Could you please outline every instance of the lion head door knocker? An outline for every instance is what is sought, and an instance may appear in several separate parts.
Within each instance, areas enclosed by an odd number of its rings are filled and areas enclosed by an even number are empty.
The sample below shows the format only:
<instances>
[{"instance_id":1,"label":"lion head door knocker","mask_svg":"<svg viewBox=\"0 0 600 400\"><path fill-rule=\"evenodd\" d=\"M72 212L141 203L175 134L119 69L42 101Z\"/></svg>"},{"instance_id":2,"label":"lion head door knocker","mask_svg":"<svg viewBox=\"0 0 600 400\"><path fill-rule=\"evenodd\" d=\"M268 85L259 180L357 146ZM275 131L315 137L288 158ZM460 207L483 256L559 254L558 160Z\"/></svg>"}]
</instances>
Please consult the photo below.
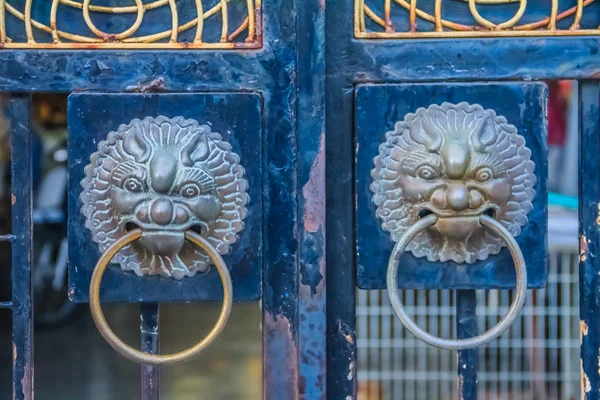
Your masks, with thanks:
<instances>
[{"instance_id":1,"label":"lion head door knocker","mask_svg":"<svg viewBox=\"0 0 600 400\"><path fill-rule=\"evenodd\" d=\"M524 137L519 135L516 128L492 110L485 110L479 105L462 102L458 104L445 103L419 109L395 124L395 129L386 133L386 141L379 146L379 155L375 157L371 188L377 216L383 228L396 243L388 264L387 287L395 312L409 330L429 344L449 349L461 349L477 347L499 336L512 322L524 304L527 281L525 263L519 247L514 238L528 221L527 215L533 210L532 201L535 195L534 163L530 160L531 152L526 146ZM493 328L482 335L467 339L455 340L442 339L431 335L417 326L405 312L399 297L397 275L400 257L405 250L431 261L451 261L470 264L498 253L505 244L508 248L515 262L517 277L516 293L508 314Z\"/></svg>"},{"instance_id":2,"label":"lion head door knocker","mask_svg":"<svg viewBox=\"0 0 600 400\"><path fill-rule=\"evenodd\" d=\"M98 144L98 151L92 154L82 182L83 191L80 197L83 203L82 212L86 218L86 227L92 232L92 240L97 243L102 254L94 271L90 288L90 304L95 322L106 340L119 352L132 360L147 364L161 365L182 362L198 354L220 334L229 316L232 300L231 280L228 269L221 256L227 254L243 228L249 199L247 182L238 155L231 150L231 145L208 125L201 125L195 120L160 116L136 119L108 134L107 139ZM205 272L214 264L220 274L224 289L223 309L216 325L205 339L186 351L172 355L152 355L140 352L124 344L108 326L100 308L99 291L102 275L111 260L123 270L142 276L155 275L179 280Z\"/></svg>"}]
</instances>

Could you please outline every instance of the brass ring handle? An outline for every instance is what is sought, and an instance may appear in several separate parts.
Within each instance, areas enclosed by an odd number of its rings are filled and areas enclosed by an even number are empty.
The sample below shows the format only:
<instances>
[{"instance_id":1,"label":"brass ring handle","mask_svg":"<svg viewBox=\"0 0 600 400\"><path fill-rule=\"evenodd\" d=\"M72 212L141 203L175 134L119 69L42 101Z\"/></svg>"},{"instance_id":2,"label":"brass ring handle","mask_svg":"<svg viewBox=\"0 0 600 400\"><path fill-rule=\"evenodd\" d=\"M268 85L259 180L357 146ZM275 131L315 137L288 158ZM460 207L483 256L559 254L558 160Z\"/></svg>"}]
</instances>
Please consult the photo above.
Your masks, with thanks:
<instances>
[{"instance_id":1,"label":"brass ring handle","mask_svg":"<svg viewBox=\"0 0 600 400\"><path fill-rule=\"evenodd\" d=\"M158 366L175 364L187 361L198 355L210 345L222 332L230 315L232 304L232 283L228 269L224 261L215 248L205 239L196 233L191 231L185 233L186 239L204 250L213 262L219 273L223 285L224 299L220 314L216 323L208 335L193 347L177 353L165 355L148 354L135 349L123 342L110 328L103 313L100 302L100 286L103 275L109 262L120 249L141 237L142 233L141 229L134 229L114 242L101 256L97 263L92 276L89 293L91 314L96 325L102 336L118 353L131 360L139 363Z\"/></svg>"},{"instance_id":2,"label":"brass ring handle","mask_svg":"<svg viewBox=\"0 0 600 400\"><path fill-rule=\"evenodd\" d=\"M521 250L512 235L496 220L486 215L480 216L480 223L497 234L505 241L514 261L517 279L515 296L507 314L492 328L481 335L465 339L446 339L435 336L425 331L416 324L406 312L399 295L397 276L400 258L411 240L419 233L425 229L437 223L438 219L436 215L430 215L421 219L407 230L396 244L389 260L387 272L387 285L390 302L396 314L406 328L421 340L430 345L450 350L463 350L478 347L493 340L502 334L518 316L524 304L527 287L527 273L524 259Z\"/></svg>"}]
</instances>

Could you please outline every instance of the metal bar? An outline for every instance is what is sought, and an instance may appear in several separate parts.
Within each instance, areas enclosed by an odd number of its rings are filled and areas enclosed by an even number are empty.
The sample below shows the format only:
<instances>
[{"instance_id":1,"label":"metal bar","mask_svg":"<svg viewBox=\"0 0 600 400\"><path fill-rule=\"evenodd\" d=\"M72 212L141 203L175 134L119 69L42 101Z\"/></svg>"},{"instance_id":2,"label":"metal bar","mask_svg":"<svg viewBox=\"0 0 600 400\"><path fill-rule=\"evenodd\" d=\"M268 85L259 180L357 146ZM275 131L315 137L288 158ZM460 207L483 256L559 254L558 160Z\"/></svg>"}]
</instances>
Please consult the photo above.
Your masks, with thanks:
<instances>
[{"instance_id":1,"label":"metal bar","mask_svg":"<svg viewBox=\"0 0 600 400\"><path fill-rule=\"evenodd\" d=\"M404 371L405 349L404 345L406 332L404 330L400 320L390 311L390 318L392 318L394 337L394 341L398 342L399 346L393 346L393 368L391 374L400 374ZM402 398L402 396L405 392L405 385L403 380L399 380L393 379L393 393L392 398L397 399ZM359 325L361 322L359 319ZM360 347L358 351L361 351Z\"/></svg>"},{"instance_id":2,"label":"metal bar","mask_svg":"<svg viewBox=\"0 0 600 400\"><path fill-rule=\"evenodd\" d=\"M428 346L422 344L424 343L419 343L418 349L415 353L416 359L415 368L426 370L427 348ZM425 382L416 382L416 394L425 398L432 398L428 392L430 386ZM427 290L418 290L416 293L416 304L423 306L424 305L428 305L427 298ZM430 314L426 311L421 314L415 315L415 321L417 321L420 326L428 327L427 321Z\"/></svg>"},{"instance_id":3,"label":"metal bar","mask_svg":"<svg viewBox=\"0 0 600 400\"><path fill-rule=\"evenodd\" d=\"M33 232L31 215L32 211L32 174L30 128L30 97L26 95L12 95L9 106L9 114L11 118L11 172L12 192L11 196L12 212L12 233L15 237L12 248L12 274L13 336L13 400L31 400L33 396L33 318L31 273Z\"/></svg>"},{"instance_id":4,"label":"metal bar","mask_svg":"<svg viewBox=\"0 0 600 400\"><path fill-rule=\"evenodd\" d=\"M599 288L600 266L600 260L598 256L600 248L600 226L598 222L600 211L600 180L597 173L600 168L600 123L599 102L600 87L598 81L581 81L579 94L580 114L579 208L580 270L580 319L582 380L581 385L581 399L592 400L600 400L600 374L598 368L598 360L600 356L600 292Z\"/></svg>"},{"instance_id":5,"label":"metal bar","mask_svg":"<svg viewBox=\"0 0 600 400\"><path fill-rule=\"evenodd\" d=\"M418 360L416 356L417 348L423 344L417 340L413 334L403 327L406 334L407 351L406 358L406 362L405 367L414 368L414 366L418 365ZM417 294L415 290L404 290L406 296L404 303L408 307L414 307L417 305L416 298ZM416 399L418 395L417 390L417 380L407 382L406 388L407 398ZM417 314L413 314L416 321L418 322L417 318L421 313ZM422 313L426 312L424 309Z\"/></svg>"},{"instance_id":6,"label":"metal bar","mask_svg":"<svg viewBox=\"0 0 600 400\"><path fill-rule=\"evenodd\" d=\"M369 315L369 337L377 339L380 339L379 329L380 323L378 315ZM380 349L369 348L369 358L368 369L372 371L374 370L378 370L379 364ZM373 398L374 399L379 397L379 381L371 380L368 382L369 388L367 395L369 399ZM369 293L369 305L373 308L380 305L379 298L380 290L371 290Z\"/></svg>"},{"instance_id":7,"label":"metal bar","mask_svg":"<svg viewBox=\"0 0 600 400\"><path fill-rule=\"evenodd\" d=\"M159 335L159 303L141 303L140 308L141 351L151 354L158 354L160 338ZM141 365L141 400L158 400L160 396L159 394L160 378L160 367L149 365Z\"/></svg>"},{"instance_id":8,"label":"metal bar","mask_svg":"<svg viewBox=\"0 0 600 400\"><path fill-rule=\"evenodd\" d=\"M427 349L428 354L427 355L426 370L433 370L441 366L437 359L442 351L434 347L428 346ZM445 333L440 332L438 323L439 319L437 316L429 314L429 323L430 331L436 335L444 338ZM440 304L438 298L440 290L430 290L428 293L430 297L428 304L433 307L437 308ZM431 398L437 399L441 398L440 387L440 382L435 382L432 389ZM445 350L444 353L448 353ZM429 362L434 360L434 362Z\"/></svg>"},{"instance_id":9,"label":"metal bar","mask_svg":"<svg viewBox=\"0 0 600 400\"><path fill-rule=\"evenodd\" d=\"M522 372L519 356L510 350L508 346L506 345L501 347L500 364L499 373L506 370ZM510 340L519 339L523 337L521 333L521 319L517 318L500 340ZM520 393L523 388L523 380L519 379L514 380L510 380L508 392L501 392L500 395L503 396L509 395L509 399L513 400L512 393ZM504 290L499 290L500 296L500 305L509 304L512 297L510 291Z\"/></svg>"},{"instance_id":10,"label":"metal bar","mask_svg":"<svg viewBox=\"0 0 600 400\"><path fill-rule=\"evenodd\" d=\"M395 316L381 314L381 340L392 340L392 320ZM379 369L382 373L388 373L392 370L391 365L392 361L391 356L391 348L382 348L381 359L381 363ZM384 380L382 383L382 394L381 396L382 400L393 400L392 393L392 380ZM382 304L389 305L389 301L387 291L381 291L381 300Z\"/></svg>"},{"instance_id":11,"label":"metal bar","mask_svg":"<svg viewBox=\"0 0 600 400\"><path fill-rule=\"evenodd\" d=\"M575 342L573 339L570 343L572 350L572 356L571 365L580 365L579 344L580 346L580 325L578 322L580 321L579 308L578 308L577 312L573 312L571 320L572 321L571 328L573 333L572 337L578 338ZM579 302L580 296L580 289L579 282L572 285L573 291L573 298L572 303ZM571 396L574 399L580 395L579 390L579 385L569 385ZM575 265L578 272L579 268L578 261L580 256L577 254L573 256L574 259L571 265ZM575 375L572 379L573 383L580 381L581 372L577 369ZM579 273L573 273L579 277ZM576 344L578 346L572 346Z\"/></svg>"},{"instance_id":12,"label":"metal bar","mask_svg":"<svg viewBox=\"0 0 600 400\"><path fill-rule=\"evenodd\" d=\"M558 302L560 292L564 297L564 291L559 289L560 285L558 281L553 281L548 288L548 293L552 293L552 295L548 296L548 305L550 309L558 309L566 303L563 302ZM549 355L548 359L549 363L548 365L549 369L544 369L544 371L551 372L559 372L558 366L561 366L560 354L565 352L567 350L555 347L548 350ZM547 338L558 342L560 339L561 333L559 333L559 328L558 324L559 320L558 315L548 317L548 331ZM550 272L559 273L559 254L557 253L550 256ZM548 398L544 396L539 398ZM565 335L564 331L561 335Z\"/></svg>"},{"instance_id":13,"label":"metal bar","mask_svg":"<svg viewBox=\"0 0 600 400\"><path fill-rule=\"evenodd\" d=\"M563 319L563 326L562 331L564 332L561 346L566 355L561 365L563 371L561 380L562 394L561 398L576 398L576 392L572 384L573 378L571 365L573 365L572 360L577 357L576 352L571 346L574 338L578 336L576 331L577 323L577 318L573 318L577 313L565 311ZM578 288L569 281L561 280L561 284L567 293L565 294L566 302L561 306L565 309L568 309L567 305L573 304L577 301L578 297L576 293ZM573 270L572 266L575 265L572 254L564 253L565 261L565 268L560 272L566 272L577 276L577 272Z\"/></svg>"},{"instance_id":14,"label":"metal bar","mask_svg":"<svg viewBox=\"0 0 600 400\"><path fill-rule=\"evenodd\" d=\"M269 212L263 216L264 243L263 248L264 262L262 294L263 318L263 400L298 399L298 390L301 384L299 371L302 357L299 347L299 297L300 279L307 277L298 270L306 265L313 267L317 264L299 260L299 240L298 223L307 221L306 214L299 218L299 197L297 193L304 183L298 182L297 168L300 161L297 145L299 136L296 120L299 105L296 101L298 78L296 74L296 31L284 29L277 33L278 45L273 42L268 46L280 68L276 81L269 77L265 80L271 84L269 92L264 94L264 126L263 153L265 157L263 171L263 209ZM296 26L297 7L303 2L294 0L284 0L277 5L287 12L272 15L269 11L265 15L265 22L278 21L277 26ZM244 57L244 63L262 59L258 57ZM236 82L239 87L245 87ZM302 246L308 245L303 241Z\"/></svg>"},{"instance_id":15,"label":"metal bar","mask_svg":"<svg viewBox=\"0 0 600 400\"><path fill-rule=\"evenodd\" d=\"M458 352L458 398L462 400L477 400L477 349L463 350ZM470 338L477 335L476 302L476 290L457 290L456 299L457 299L456 308L457 315L456 319L457 323L457 335L458 339Z\"/></svg>"},{"instance_id":16,"label":"metal bar","mask_svg":"<svg viewBox=\"0 0 600 400\"><path fill-rule=\"evenodd\" d=\"M356 322L356 331L357 337L370 338L368 326L370 314L367 312L363 314L357 315L355 322ZM357 353L358 370L369 370L369 346L358 346ZM356 301L358 305L362 305L367 309L371 309L368 300L369 292L364 290L356 290ZM401 368L397 369L401 371Z\"/></svg>"},{"instance_id":17,"label":"metal bar","mask_svg":"<svg viewBox=\"0 0 600 400\"><path fill-rule=\"evenodd\" d=\"M4 235L0 235L0 242L11 242L15 240L15 236L11 234L6 234Z\"/></svg>"},{"instance_id":18,"label":"metal bar","mask_svg":"<svg viewBox=\"0 0 600 400\"><path fill-rule=\"evenodd\" d=\"M480 316L477 320L477 328L479 332L484 332L486 329L487 318L489 318L489 308L487 300L489 292L490 291L484 290L477 292L477 304L480 304ZM489 367L492 350L489 346L485 346L478 354L478 365L481 365L485 372ZM487 400L490 396L490 382L484 379L480 373L478 373L478 389L481 388L481 394L480 398L483 400Z\"/></svg>"},{"instance_id":19,"label":"metal bar","mask_svg":"<svg viewBox=\"0 0 600 400\"><path fill-rule=\"evenodd\" d=\"M453 352L447 351L441 351L441 360L440 364L441 366L440 371L448 371L453 369L455 365L455 358ZM441 317L441 334L448 337L452 337L452 323L451 318L445 317ZM456 391L456 387L454 383L454 375L452 378L448 380L444 379L442 385L443 393L450 394ZM449 290L441 290L441 304L446 305L450 305L452 301L452 295L453 291Z\"/></svg>"},{"instance_id":20,"label":"metal bar","mask_svg":"<svg viewBox=\"0 0 600 400\"><path fill-rule=\"evenodd\" d=\"M369 315L369 338L379 339L379 319L377 315ZM379 349L369 348L369 362L367 367L369 371L376 371L379 365ZM367 394L367 398L371 399L375 399L379 397L379 382L371 379L368 383L369 387ZM379 306L379 290L369 290L369 305L371 308Z\"/></svg>"},{"instance_id":21,"label":"metal bar","mask_svg":"<svg viewBox=\"0 0 600 400\"><path fill-rule=\"evenodd\" d=\"M513 385L507 380L500 379L500 372L504 370L510 370L510 357L506 356L507 357L502 356L506 353L506 349L512 338L509 332L498 339L498 345L493 347L493 350L491 358L492 362L491 365L494 372L493 376L490 380L490 386L493 388L491 392L491 399L499 398L503 395L508 396ZM497 309L501 307L503 303L502 292L498 290L491 290L487 292L488 295L486 304ZM485 330L491 329L498 319L491 313L489 313L487 318Z\"/></svg>"},{"instance_id":22,"label":"metal bar","mask_svg":"<svg viewBox=\"0 0 600 400\"><path fill-rule=\"evenodd\" d=\"M352 21L348 21L331 11L331 6L344 9L347 2L328 2L325 16L327 29L325 47L327 60L326 67L325 95L326 99L326 153L327 165L334 166L336 173L326 173L326 204L327 252L326 257L328 278L327 293L327 399L356 399L356 322L355 318L356 306L356 283L354 246L355 242L353 178L354 142L349 132L353 132L353 85L344 73L340 73L345 55L340 50L348 45L342 44L347 38L339 36L339 26L350 29L349 37L353 34ZM347 4L350 9L354 4Z\"/></svg>"},{"instance_id":23,"label":"metal bar","mask_svg":"<svg viewBox=\"0 0 600 400\"><path fill-rule=\"evenodd\" d=\"M326 397L327 385L326 372L327 368L326 303L325 216L325 67L325 10L322 2L315 0L297 1L298 12L296 28L297 32L298 142L298 185L302 188L298 196L298 216L297 221L299 262L298 299L299 321L299 372L300 380L299 395L300 399L321 399Z\"/></svg>"},{"instance_id":24,"label":"metal bar","mask_svg":"<svg viewBox=\"0 0 600 400\"><path fill-rule=\"evenodd\" d=\"M535 321L535 329L531 336L534 339L547 339L546 330L546 315L539 315L534 317ZM547 351L544 345L540 348L536 348L534 349L536 368L536 372L543 371L547 371L546 354ZM534 302L533 306L538 307L545 305L545 298L547 290L536 290L531 294L533 294L532 298ZM549 257L550 270L549 274L551 277L554 257L551 253ZM545 385L543 382L540 395L544 396L539 398L546 398ZM558 285L554 283L547 283L554 287L548 293L558 293L558 291L554 291ZM529 320L532 318L526 318Z\"/></svg>"},{"instance_id":25,"label":"metal bar","mask_svg":"<svg viewBox=\"0 0 600 400\"><path fill-rule=\"evenodd\" d=\"M10 302L0 302L0 308L4 308L8 309L12 308L13 305L12 302L8 301Z\"/></svg>"}]
</instances>

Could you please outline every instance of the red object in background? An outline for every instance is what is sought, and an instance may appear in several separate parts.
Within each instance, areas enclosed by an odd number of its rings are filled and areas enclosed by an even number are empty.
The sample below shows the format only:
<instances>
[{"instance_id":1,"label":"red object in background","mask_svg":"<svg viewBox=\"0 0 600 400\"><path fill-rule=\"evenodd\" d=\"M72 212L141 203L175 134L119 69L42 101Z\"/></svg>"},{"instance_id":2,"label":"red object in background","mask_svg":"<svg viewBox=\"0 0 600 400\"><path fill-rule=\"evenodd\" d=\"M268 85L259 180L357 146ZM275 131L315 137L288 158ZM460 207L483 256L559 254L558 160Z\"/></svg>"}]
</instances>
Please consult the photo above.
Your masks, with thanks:
<instances>
[{"instance_id":1,"label":"red object in background","mask_svg":"<svg viewBox=\"0 0 600 400\"><path fill-rule=\"evenodd\" d=\"M567 134L567 116L568 108L571 92L571 82L567 81L551 81L547 83L549 88L548 111L548 143L552 146L564 146Z\"/></svg>"}]
</instances>

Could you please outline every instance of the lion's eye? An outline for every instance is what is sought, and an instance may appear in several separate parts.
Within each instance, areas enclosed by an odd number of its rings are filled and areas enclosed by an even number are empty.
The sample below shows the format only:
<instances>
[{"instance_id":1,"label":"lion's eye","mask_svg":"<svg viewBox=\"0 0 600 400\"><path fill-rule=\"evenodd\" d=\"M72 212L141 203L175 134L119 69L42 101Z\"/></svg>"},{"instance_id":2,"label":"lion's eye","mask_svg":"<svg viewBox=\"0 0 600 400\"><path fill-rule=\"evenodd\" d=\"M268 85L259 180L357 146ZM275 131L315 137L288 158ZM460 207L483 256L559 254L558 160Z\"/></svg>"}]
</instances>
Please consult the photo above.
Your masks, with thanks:
<instances>
[{"instance_id":1,"label":"lion's eye","mask_svg":"<svg viewBox=\"0 0 600 400\"><path fill-rule=\"evenodd\" d=\"M418 168L417 175L421 178L427 180L431 180L436 178L437 176L437 172L432 166L428 165L423 165Z\"/></svg>"},{"instance_id":2,"label":"lion's eye","mask_svg":"<svg viewBox=\"0 0 600 400\"><path fill-rule=\"evenodd\" d=\"M188 183L181 188L180 193L181 196L189 198L198 196L200 193L200 189L198 185L194 183Z\"/></svg>"},{"instance_id":3,"label":"lion's eye","mask_svg":"<svg viewBox=\"0 0 600 400\"><path fill-rule=\"evenodd\" d=\"M486 182L493 178L493 173L491 169L488 167L481 167L476 171L475 175L475 179L480 182Z\"/></svg>"},{"instance_id":4,"label":"lion's eye","mask_svg":"<svg viewBox=\"0 0 600 400\"><path fill-rule=\"evenodd\" d=\"M129 192L138 193L143 191L143 185L139 179L135 177L130 177L125 180L123 184L123 188Z\"/></svg>"}]
</instances>

